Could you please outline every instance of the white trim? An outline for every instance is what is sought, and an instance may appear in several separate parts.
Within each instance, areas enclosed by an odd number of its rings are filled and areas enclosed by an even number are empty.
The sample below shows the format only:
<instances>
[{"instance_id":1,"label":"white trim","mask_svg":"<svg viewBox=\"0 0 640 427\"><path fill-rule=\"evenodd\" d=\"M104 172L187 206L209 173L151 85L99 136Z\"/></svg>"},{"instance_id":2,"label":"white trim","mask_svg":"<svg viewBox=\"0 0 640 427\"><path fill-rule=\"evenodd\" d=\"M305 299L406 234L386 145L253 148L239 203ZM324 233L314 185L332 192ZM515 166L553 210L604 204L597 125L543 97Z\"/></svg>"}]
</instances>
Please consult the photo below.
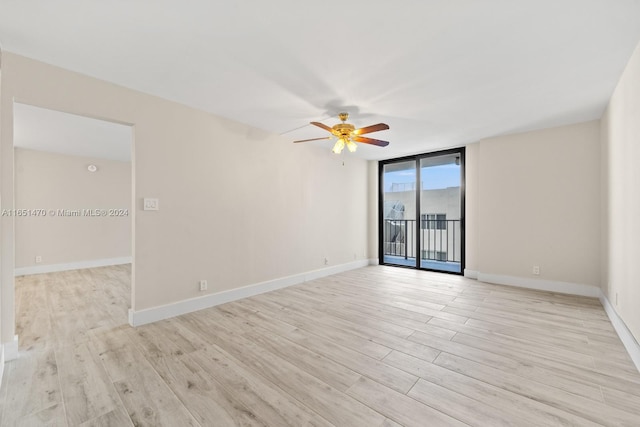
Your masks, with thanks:
<instances>
[{"instance_id":1,"label":"white trim","mask_svg":"<svg viewBox=\"0 0 640 427\"><path fill-rule=\"evenodd\" d=\"M472 279L478 279L478 271L467 269L465 267L464 272L464 277L466 277Z\"/></svg>"},{"instance_id":2,"label":"white trim","mask_svg":"<svg viewBox=\"0 0 640 427\"><path fill-rule=\"evenodd\" d=\"M640 346L633 335L629 330L623 320L619 316L609 301L600 289L600 301L604 308L614 328L626 349L639 372L640 372Z\"/></svg>"},{"instance_id":3,"label":"white trim","mask_svg":"<svg viewBox=\"0 0 640 427\"><path fill-rule=\"evenodd\" d=\"M560 293L598 298L600 295L600 288L595 286L575 283L545 280L502 275L490 274L477 272L477 280L479 281L491 283L553 292Z\"/></svg>"},{"instance_id":4,"label":"white trim","mask_svg":"<svg viewBox=\"0 0 640 427\"><path fill-rule=\"evenodd\" d=\"M355 269L364 267L369 265L370 260L364 259L295 275L284 277L225 291L184 300L169 304L136 311L129 309L129 323L134 327L208 308L229 302L302 283L308 281Z\"/></svg>"},{"instance_id":5,"label":"white trim","mask_svg":"<svg viewBox=\"0 0 640 427\"><path fill-rule=\"evenodd\" d=\"M115 258L92 260L82 261L60 264L41 265L17 268L15 270L15 276L31 275L72 270L91 268L108 266L126 264L130 264L132 261L132 257L118 257L120 258Z\"/></svg>"},{"instance_id":6,"label":"white trim","mask_svg":"<svg viewBox=\"0 0 640 427\"><path fill-rule=\"evenodd\" d=\"M18 358L18 335L15 335L13 341L3 343L2 345L3 349L3 353L4 361L9 361L14 360Z\"/></svg>"},{"instance_id":7,"label":"white trim","mask_svg":"<svg viewBox=\"0 0 640 427\"><path fill-rule=\"evenodd\" d=\"M4 345L1 345L0 343L0 383L2 383L2 381L4 373L5 358L4 351Z\"/></svg>"}]
</instances>

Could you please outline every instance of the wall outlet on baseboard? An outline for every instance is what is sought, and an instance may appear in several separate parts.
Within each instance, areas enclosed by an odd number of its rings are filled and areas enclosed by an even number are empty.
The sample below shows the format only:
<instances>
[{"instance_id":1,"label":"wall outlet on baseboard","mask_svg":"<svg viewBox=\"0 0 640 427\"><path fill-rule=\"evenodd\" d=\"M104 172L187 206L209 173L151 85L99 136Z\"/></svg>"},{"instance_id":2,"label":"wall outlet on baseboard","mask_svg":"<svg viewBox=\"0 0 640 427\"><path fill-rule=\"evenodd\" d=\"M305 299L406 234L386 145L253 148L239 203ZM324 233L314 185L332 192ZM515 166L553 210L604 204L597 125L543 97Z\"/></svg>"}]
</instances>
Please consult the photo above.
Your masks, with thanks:
<instances>
[{"instance_id":1,"label":"wall outlet on baseboard","mask_svg":"<svg viewBox=\"0 0 640 427\"><path fill-rule=\"evenodd\" d=\"M540 275L540 267L536 265L534 265L532 271L533 275Z\"/></svg>"},{"instance_id":2,"label":"wall outlet on baseboard","mask_svg":"<svg viewBox=\"0 0 640 427\"><path fill-rule=\"evenodd\" d=\"M208 284L207 280L200 280L199 283L199 287L200 291L204 291L208 289Z\"/></svg>"},{"instance_id":3,"label":"wall outlet on baseboard","mask_svg":"<svg viewBox=\"0 0 640 427\"><path fill-rule=\"evenodd\" d=\"M42 256L35 256L35 263L41 263L42 261Z\"/></svg>"}]
</instances>

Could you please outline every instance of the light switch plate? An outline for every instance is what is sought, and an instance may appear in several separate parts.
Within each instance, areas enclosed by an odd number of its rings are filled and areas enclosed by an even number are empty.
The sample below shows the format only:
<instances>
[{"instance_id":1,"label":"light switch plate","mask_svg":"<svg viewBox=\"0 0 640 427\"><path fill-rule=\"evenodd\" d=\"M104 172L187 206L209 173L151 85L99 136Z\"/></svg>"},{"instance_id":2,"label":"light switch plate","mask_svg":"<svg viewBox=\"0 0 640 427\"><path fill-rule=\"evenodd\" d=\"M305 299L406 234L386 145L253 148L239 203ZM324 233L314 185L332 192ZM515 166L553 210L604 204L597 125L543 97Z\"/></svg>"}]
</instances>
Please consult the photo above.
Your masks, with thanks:
<instances>
[{"instance_id":1,"label":"light switch plate","mask_svg":"<svg viewBox=\"0 0 640 427\"><path fill-rule=\"evenodd\" d=\"M159 200L155 198L144 198L143 201L143 209L146 211L155 211L159 210Z\"/></svg>"}]
</instances>

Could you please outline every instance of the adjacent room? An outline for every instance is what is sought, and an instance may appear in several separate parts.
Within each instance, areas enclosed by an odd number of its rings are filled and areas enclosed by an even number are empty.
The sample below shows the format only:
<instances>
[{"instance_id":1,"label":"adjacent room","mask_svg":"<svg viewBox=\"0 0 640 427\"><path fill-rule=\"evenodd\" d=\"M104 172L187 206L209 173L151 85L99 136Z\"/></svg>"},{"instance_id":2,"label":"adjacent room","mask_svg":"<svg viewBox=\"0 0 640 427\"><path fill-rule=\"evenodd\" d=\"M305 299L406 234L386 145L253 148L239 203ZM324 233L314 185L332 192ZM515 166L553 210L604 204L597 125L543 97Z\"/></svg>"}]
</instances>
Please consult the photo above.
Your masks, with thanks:
<instances>
[{"instance_id":1,"label":"adjacent room","mask_svg":"<svg viewBox=\"0 0 640 427\"><path fill-rule=\"evenodd\" d=\"M131 197L132 185L131 174L132 128L128 126L26 105L14 103L14 132L15 202L17 207L35 207L32 212L20 212L15 218L16 331L23 349L31 350L46 346L48 341L69 338L99 327L112 327L127 323L131 297Z\"/></svg>"},{"instance_id":2,"label":"adjacent room","mask_svg":"<svg viewBox=\"0 0 640 427\"><path fill-rule=\"evenodd\" d=\"M180 2L0 1L0 426L538 426L638 426L640 421L640 276L634 265L640 254L640 0L488 1L326 2L313 8L288 0L267 3Z\"/></svg>"}]
</instances>

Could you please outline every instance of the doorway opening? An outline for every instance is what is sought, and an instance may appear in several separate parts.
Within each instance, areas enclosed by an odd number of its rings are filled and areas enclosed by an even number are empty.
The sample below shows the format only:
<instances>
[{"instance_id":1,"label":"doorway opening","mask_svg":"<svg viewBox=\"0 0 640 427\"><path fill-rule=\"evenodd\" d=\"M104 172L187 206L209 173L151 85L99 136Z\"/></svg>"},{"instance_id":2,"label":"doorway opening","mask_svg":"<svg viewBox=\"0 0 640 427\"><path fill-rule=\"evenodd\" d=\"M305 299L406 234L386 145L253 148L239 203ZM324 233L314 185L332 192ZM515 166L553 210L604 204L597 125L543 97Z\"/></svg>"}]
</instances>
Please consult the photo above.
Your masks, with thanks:
<instances>
[{"instance_id":1,"label":"doorway opening","mask_svg":"<svg viewBox=\"0 0 640 427\"><path fill-rule=\"evenodd\" d=\"M90 331L127 324L132 301L133 227L134 216L133 195L133 126L126 125L14 102L14 125L15 301L16 333L19 338L19 351L38 351L52 347L76 344L86 338Z\"/></svg>"}]
</instances>

